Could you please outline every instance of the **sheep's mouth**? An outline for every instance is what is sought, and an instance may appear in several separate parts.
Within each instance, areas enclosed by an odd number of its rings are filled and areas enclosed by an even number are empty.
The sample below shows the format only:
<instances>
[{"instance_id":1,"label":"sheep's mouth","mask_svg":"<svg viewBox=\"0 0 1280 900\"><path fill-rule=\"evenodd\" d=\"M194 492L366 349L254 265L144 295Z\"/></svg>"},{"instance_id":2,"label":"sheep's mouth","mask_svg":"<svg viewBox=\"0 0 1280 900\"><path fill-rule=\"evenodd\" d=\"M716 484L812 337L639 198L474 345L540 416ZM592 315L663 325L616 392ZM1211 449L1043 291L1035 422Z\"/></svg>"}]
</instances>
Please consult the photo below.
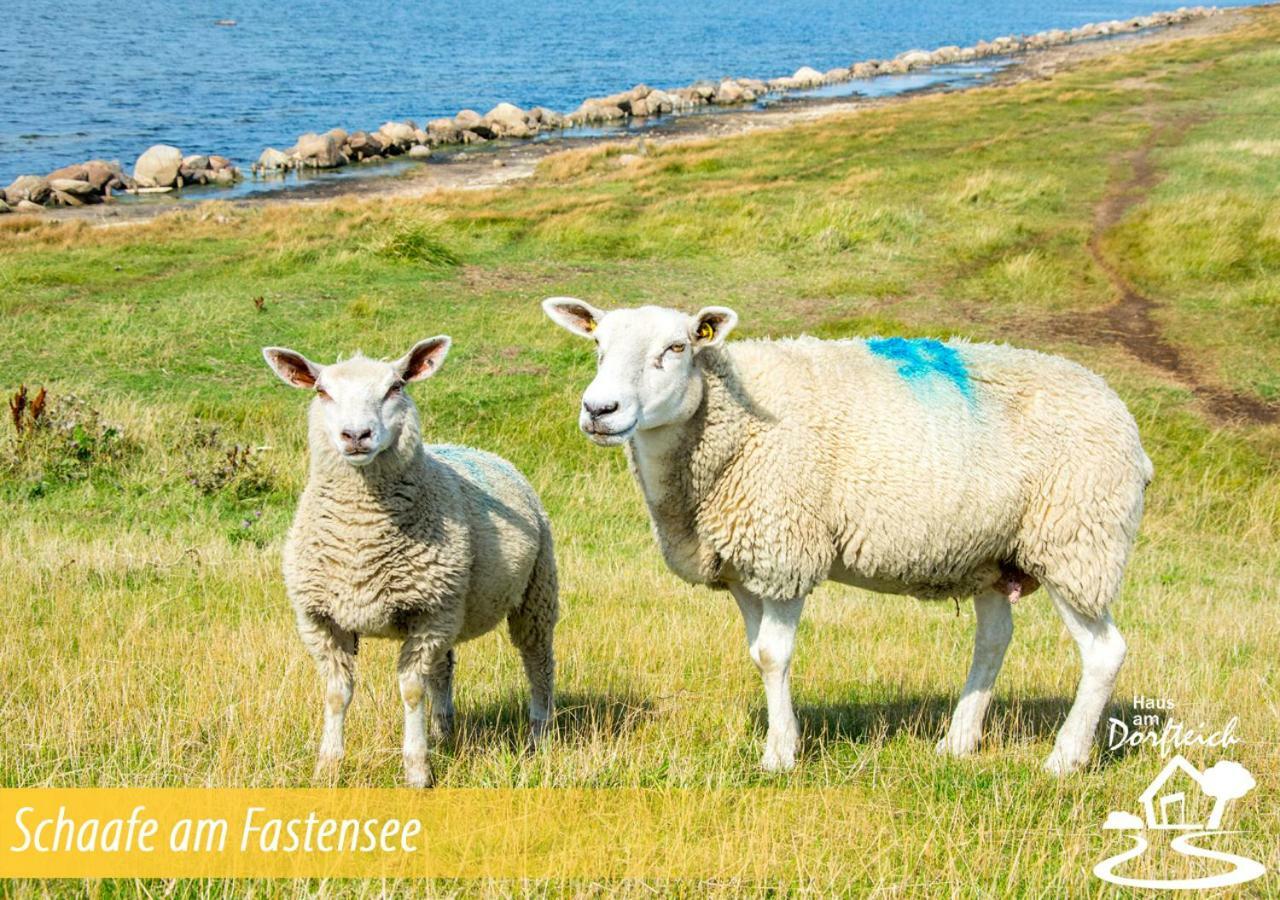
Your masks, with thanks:
<instances>
[{"instance_id":1,"label":"sheep's mouth","mask_svg":"<svg viewBox=\"0 0 1280 900\"><path fill-rule=\"evenodd\" d=\"M374 459L377 454L377 450L365 450L353 451L343 450L341 454L345 462L357 467L362 467L369 464Z\"/></svg>"},{"instance_id":2,"label":"sheep's mouth","mask_svg":"<svg viewBox=\"0 0 1280 900\"><path fill-rule=\"evenodd\" d=\"M623 443L630 438L636 429L636 423L633 422L625 428L617 430L605 430L597 426L591 425L583 427L584 433L595 443L600 446L615 446Z\"/></svg>"}]
</instances>

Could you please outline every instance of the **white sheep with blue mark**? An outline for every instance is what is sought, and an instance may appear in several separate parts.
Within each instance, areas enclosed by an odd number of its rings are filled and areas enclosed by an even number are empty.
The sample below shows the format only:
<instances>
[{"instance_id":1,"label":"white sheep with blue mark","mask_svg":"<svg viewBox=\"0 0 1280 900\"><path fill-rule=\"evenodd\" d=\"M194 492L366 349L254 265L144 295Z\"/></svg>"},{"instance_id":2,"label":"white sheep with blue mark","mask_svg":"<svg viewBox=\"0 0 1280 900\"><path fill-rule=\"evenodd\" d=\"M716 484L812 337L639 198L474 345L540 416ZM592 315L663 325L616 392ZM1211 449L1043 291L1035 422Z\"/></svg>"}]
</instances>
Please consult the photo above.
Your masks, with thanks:
<instances>
[{"instance_id":1,"label":"white sheep with blue mark","mask_svg":"<svg viewBox=\"0 0 1280 900\"><path fill-rule=\"evenodd\" d=\"M693 316L655 306L605 312L577 299L553 298L543 302L550 319L597 344L598 374L583 395L578 424L598 445L624 444L668 567L689 582L729 589L741 609L751 656L763 676L770 723L762 765L772 771L793 766L798 738L788 685L795 631L807 594L824 580L924 598L973 597L978 627L972 666L940 751L961 756L976 750L994 682L1012 633L1011 603L1043 584L1077 644L1084 664L1077 695L1045 767L1060 774L1083 766L1127 649L1107 610L1118 591L1136 535L1152 468L1127 407L1098 376L1065 359L1006 346L897 338L723 342L738 320L733 310L711 306Z\"/></svg>"}]
</instances>

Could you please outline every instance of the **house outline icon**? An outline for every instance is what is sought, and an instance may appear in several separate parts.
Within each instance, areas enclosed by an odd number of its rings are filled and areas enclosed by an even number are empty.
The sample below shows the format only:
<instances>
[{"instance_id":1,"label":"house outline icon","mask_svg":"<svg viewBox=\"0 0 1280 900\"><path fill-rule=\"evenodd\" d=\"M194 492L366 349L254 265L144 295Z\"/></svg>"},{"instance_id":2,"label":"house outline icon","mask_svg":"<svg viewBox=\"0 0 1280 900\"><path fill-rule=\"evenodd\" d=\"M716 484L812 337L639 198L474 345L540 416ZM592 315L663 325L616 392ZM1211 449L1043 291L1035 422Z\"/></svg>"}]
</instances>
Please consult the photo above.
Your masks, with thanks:
<instances>
[{"instance_id":1,"label":"house outline icon","mask_svg":"<svg viewBox=\"0 0 1280 900\"><path fill-rule=\"evenodd\" d=\"M1176 802L1179 803L1181 811L1185 812L1188 798L1184 792L1171 793L1159 800L1160 809L1157 813L1157 796L1164 784L1180 772L1190 777L1197 788L1204 794L1204 786L1202 773L1180 755L1175 755L1154 779L1139 797L1145 811L1147 827L1151 829L1176 830L1195 830L1207 828L1204 822L1169 821L1169 806Z\"/></svg>"}]
</instances>

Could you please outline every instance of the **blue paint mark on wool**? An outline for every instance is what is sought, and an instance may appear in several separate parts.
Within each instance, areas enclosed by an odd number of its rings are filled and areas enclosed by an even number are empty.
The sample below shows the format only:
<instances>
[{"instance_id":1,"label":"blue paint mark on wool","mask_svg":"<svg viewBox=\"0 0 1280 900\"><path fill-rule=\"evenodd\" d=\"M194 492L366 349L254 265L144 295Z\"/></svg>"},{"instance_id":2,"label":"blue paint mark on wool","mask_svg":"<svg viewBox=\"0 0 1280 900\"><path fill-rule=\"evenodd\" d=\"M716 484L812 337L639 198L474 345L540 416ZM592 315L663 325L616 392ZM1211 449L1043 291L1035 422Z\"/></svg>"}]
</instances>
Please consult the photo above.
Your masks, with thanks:
<instances>
[{"instance_id":1,"label":"blue paint mark on wool","mask_svg":"<svg viewBox=\"0 0 1280 900\"><path fill-rule=\"evenodd\" d=\"M933 374L950 381L963 396L972 402L973 394L967 369L958 351L953 347L933 339L906 339L899 337L869 339L866 343L869 350L874 354L897 364L898 374L909 381L919 383Z\"/></svg>"},{"instance_id":2,"label":"blue paint mark on wool","mask_svg":"<svg viewBox=\"0 0 1280 900\"><path fill-rule=\"evenodd\" d=\"M432 453L444 459L461 465L473 481L483 486L487 484L485 473L477 458L477 454L469 448L455 445L435 445L430 448Z\"/></svg>"}]
</instances>

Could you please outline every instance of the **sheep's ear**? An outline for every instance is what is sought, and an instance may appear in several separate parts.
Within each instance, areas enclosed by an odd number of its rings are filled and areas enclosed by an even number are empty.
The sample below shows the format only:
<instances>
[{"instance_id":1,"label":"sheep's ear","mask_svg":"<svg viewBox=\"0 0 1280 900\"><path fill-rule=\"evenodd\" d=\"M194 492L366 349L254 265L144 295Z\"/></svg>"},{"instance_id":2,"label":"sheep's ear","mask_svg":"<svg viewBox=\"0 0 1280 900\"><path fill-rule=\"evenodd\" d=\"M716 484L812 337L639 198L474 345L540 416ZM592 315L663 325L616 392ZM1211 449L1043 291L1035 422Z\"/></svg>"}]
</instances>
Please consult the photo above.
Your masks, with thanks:
<instances>
[{"instance_id":1,"label":"sheep's ear","mask_svg":"<svg viewBox=\"0 0 1280 900\"><path fill-rule=\"evenodd\" d=\"M448 353L452 340L445 334L419 341L409 352L393 363L393 367L404 381L409 382L421 380L432 376L440 367Z\"/></svg>"},{"instance_id":2,"label":"sheep's ear","mask_svg":"<svg viewBox=\"0 0 1280 900\"><path fill-rule=\"evenodd\" d=\"M266 347L262 352L267 363L282 381L294 387L306 389L313 389L320 374L321 368L298 353L289 349L280 347Z\"/></svg>"},{"instance_id":3,"label":"sheep's ear","mask_svg":"<svg viewBox=\"0 0 1280 900\"><path fill-rule=\"evenodd\" d=\"M584 337L590 337L606 313L585 302L574 298L564 297L552 297L543 301L542 306L543 310L552 321L569 331Z\"/></svg>"},{"instance_id":4,"label":"sheep's ear","mask_svg":"<svg viewBox=\"0 0 1280 900\"><path fill-rule=\"evenodd\" d=\"M691 333L693 344L696 349L720 346L735 326L738 318L734 311L726 307L705 307L691 318Z\"/></svg>"}]
</instances>

